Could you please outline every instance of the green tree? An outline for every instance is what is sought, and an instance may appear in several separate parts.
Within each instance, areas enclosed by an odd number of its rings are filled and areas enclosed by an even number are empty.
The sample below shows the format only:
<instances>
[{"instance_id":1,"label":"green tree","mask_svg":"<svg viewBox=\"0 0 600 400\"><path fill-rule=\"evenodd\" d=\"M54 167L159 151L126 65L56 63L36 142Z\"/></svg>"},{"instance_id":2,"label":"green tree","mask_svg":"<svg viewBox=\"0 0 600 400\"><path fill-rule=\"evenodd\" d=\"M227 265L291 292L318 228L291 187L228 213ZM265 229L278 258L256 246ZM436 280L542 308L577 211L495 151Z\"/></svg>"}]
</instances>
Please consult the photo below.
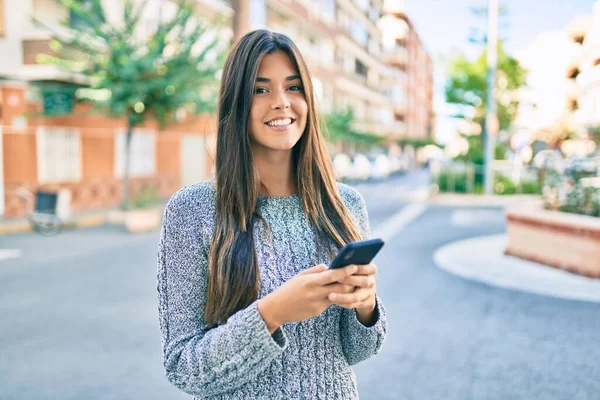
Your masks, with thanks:
<instances>
[{"instance_id":1,"label":"green tree","mask_svg":"<svg viewBox=\"0 0 600 400\"><path fill-rule=\"evenodd\" d=\"M449 68L449 78L445 87L445 94L446 102L459 106L461 111L456 117L467 118L483 126L485 120L487 88L486 78L487 72L487 51L484 50L475 61L468 60L464 55L459 55L451 60ZM500 42L498 52L498 68L496 88L496 103L500 130L507 130L516 116L519 104L516 94L518 89L524 86L526 82L527 71L522 67L518 60L512 57L504 50L502 42Z\"/></svg>"},{"instance_id":2,"label":"green tree","mask_svg":"<svg viewBox=\"0 0 600 400\"><path fill-rule=\"evenodd\" d=\"M56 54L42 56L39 61L53 64L79 78L89 86L86 90L78 92L82 98L93 103L96 110L111 117L125 118L126 122L126 134L122 208L129 209L129 182L131 141L134 128L153 118L162 128L175 121L175 113L182 109L194 113L209 112L215 110L215 100L218 87L218 74L222 67L225 53L213 22L197 18L190 2L181 1L171 19L161 18L150 34L142 35L145 22L142 16L147 3L125 0L122 23L116 24L108 20L101 0L58 0L69 12L70 20L63 23L69 34L55 33L52 48Z\"/></svg>"},{"instance_id":3,"label":"green tree","mask_svg":"<svg viewBox=\"0 0 600 400\"><path fill-rule=\"evenodd\" d=\"M346 109L339 109L324 115L322 119L321 126L322 130L326 133L328 140L333 143L352 143L368 147L382 143L386 138L371 133L358 131L354 127L354 113L351 107Z\"/></svg>"}]
</instances>

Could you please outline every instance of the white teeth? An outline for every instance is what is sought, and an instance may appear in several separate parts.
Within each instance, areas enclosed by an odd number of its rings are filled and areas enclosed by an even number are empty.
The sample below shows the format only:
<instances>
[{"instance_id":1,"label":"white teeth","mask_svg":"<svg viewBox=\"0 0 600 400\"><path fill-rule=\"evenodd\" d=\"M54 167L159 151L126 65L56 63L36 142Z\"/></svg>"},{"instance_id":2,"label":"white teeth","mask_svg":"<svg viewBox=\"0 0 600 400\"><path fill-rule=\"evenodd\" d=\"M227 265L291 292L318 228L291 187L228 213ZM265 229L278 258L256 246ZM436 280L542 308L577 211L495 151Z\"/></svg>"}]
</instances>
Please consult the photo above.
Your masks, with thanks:
<instances>
[{"instance_id":1,"label":"white teeth","mask_svg":"<svg viewBox=\"0 0 600 400\"><path fill-rule=\"evenodd\" d=\"M270 126L283 126L288 125L292 123L292 120L289 118L285 119L282 119L273 121L266 123Z\"/></svg>"}]
</instances>

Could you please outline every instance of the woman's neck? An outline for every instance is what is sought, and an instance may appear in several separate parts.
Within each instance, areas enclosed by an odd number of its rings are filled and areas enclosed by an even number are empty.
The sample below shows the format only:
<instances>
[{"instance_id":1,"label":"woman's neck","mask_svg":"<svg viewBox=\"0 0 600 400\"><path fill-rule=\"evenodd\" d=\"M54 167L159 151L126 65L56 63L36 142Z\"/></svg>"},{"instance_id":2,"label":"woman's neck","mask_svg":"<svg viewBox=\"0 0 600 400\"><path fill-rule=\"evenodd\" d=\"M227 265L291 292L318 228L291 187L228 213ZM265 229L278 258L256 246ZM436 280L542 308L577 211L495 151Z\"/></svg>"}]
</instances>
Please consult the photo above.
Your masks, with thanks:
<instances>
[{"instance_id":1,"label":"woman's neck","mask_svg":"<svg viewBox=\"0 0 600 400\"><path fill-rule=\"evenodd\" d=\"M297 193L292 162L292 151L282 152L264 152L258 151L253 153L254 161L258 171L261 182L268 188L269 193L261 193L262 195L277 196L285 196Z\"/></svg>"}]
</instances>

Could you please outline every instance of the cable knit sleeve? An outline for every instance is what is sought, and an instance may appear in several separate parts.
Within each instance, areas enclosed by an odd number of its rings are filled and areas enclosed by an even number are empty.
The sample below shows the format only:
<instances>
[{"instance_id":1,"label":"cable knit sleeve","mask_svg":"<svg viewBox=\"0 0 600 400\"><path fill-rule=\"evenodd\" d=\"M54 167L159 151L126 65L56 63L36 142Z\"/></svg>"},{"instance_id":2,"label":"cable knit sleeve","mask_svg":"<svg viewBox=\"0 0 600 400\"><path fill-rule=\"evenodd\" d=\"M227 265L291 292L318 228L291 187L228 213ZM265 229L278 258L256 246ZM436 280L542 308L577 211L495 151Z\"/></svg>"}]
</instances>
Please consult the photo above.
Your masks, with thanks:
<instances>
[{"instance_id":1,"label":"cable knit sleeve","mask_svg":"<svg viewBox=\"0 0 600 400\"><path fill-rule=\"evenodd\" d=\"M386 336L387 330L387 322L385 309L379 295L376 295L376 318L374 324L370 326L363 325L358 319L355 310L343 309L340 321L340 330L342 346L346 359L350 365L354 365L371 357L379 352ZM352 214L360 229L363 240L370 238L370 228L366 204L361 194L354 189L346 185L340 184L340 192L344 200L346 205Z\"/></svg>"},{"instance_id":2,"label":"cable knit sleeve","mask_svg":"<svg viewBox=\"0 0 600 400\"><path fill-rule=\"evenodd\" d=\"M286 346L286 335L280 330L271 335L258 311L256 302L230 317L226 323L215 328L210 328L203 317L207 299L208 257L208 233L203 224L207 218L207 205L201 191L188 187L181 190L172 197L165 210L158 250L157 288L159 321L163 354L163 361L167 379L175 386L188 394L209 397L235 390L263 372L273 359L282 353Z\"/></svg>"}]
</instances>

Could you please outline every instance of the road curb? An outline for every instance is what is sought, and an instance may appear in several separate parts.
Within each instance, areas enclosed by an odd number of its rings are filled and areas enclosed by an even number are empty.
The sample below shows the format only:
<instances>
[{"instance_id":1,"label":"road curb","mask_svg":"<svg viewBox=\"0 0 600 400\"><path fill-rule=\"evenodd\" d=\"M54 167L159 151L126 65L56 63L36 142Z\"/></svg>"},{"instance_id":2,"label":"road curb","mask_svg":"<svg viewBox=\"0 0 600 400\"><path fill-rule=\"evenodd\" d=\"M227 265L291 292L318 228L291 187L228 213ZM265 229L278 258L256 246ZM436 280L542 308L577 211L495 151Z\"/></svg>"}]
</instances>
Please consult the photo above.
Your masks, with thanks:
<instances>
[{"instance_id":1,"label":"road curb","mask_svg":"<svg viewBox=\"0 0 600 400\"><path fill-rule=\"evenodd\" d=\"M0 236L4 235L17 234L26 233L32 231L30 224L26 221L19 221L17 222L13 222L4 224L0 224Z\"/></svg>"},{"instance_id":2,"label":"road curb","mask_svg":"<svg viewBox=\"0 0 600 400\"><path fill-rule=\"evenodd\" d=\"M600 279L589 278L537 263L510 256L504 254L506 243L506 235L497 235L478 237L451 243L436 250L433 257L435 264L442 270L465 279L479 282L497 287L551 297L589 302L600 303Z\"/></svg>"},{"instance_id":3,"label":"road curb","mask_svg":"<svg viewBox=\"0 0 600 400\"><path fill-rule=\"evenodd\" d=\"M107 222L107 216L108 212L79 216L67 222L63 223L63 229L82 229L95 227L103 225ZM33 230L28 220L15 220L17 221L0 222L0 236L15 234L21 234L34 231Z\"/></svg>"}]
</instances>

